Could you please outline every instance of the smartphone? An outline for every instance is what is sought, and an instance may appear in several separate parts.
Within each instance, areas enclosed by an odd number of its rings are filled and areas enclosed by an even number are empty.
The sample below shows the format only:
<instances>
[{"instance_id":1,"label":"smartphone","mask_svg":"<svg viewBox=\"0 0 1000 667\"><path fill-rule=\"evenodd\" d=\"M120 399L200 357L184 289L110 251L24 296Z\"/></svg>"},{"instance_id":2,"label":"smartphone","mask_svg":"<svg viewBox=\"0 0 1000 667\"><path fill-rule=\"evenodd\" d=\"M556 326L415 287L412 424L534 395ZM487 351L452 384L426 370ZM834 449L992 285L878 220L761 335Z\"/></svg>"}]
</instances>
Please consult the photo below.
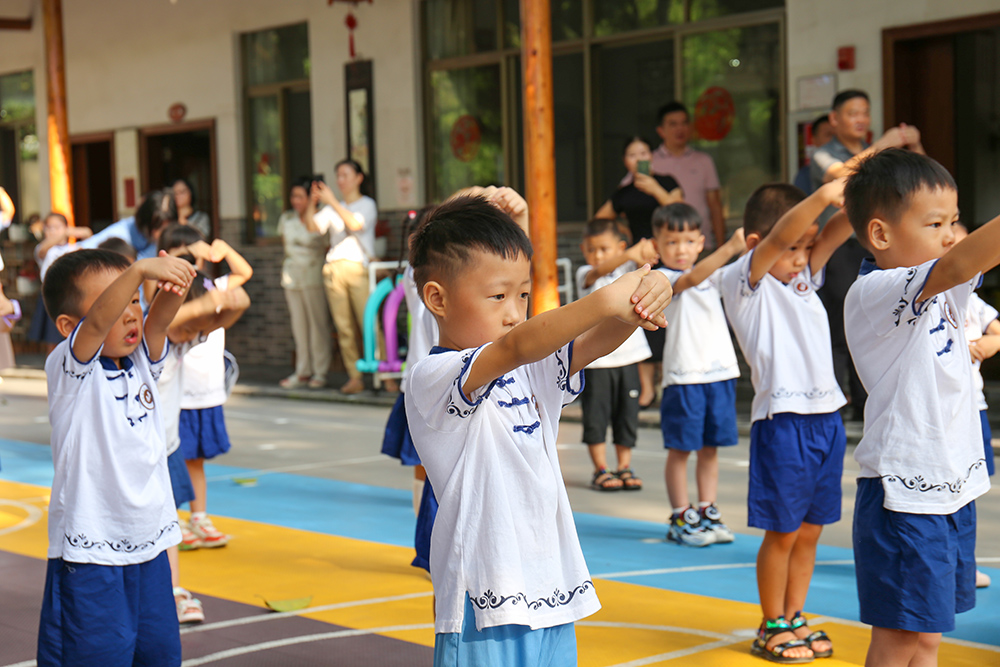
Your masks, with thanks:
<instances>
[{"instance_id":1,"label":"smartphone","mask_svg":"<svg viewBox=\"0 0 1000 667\"><path fill-rule=\"evenodd\" d=\"M650 160L639 160L637 163L637 169L638 173L641 173L646 175L650 175Z\"/></svg>"}]
</instances>

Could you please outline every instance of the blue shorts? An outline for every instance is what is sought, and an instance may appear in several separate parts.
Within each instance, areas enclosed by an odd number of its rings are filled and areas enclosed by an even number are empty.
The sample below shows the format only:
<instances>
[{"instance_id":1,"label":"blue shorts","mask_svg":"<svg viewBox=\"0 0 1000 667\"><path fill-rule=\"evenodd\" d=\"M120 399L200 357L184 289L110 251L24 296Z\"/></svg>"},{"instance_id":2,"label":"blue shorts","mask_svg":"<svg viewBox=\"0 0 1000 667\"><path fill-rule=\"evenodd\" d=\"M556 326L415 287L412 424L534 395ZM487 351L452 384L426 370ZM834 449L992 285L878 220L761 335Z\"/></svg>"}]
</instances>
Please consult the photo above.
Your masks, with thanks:
<instances>
[{"instance_id":1,"label":"blue shorts","mask_svg":"<svg viewBox=\"0 0 1000 667\"><path fill-rule=\"evenodd\" d=\"M50 559L48 563L38 640L37 667L131 667L141 665L145 667L178 667L181 663L181 647L176 607L172 592L170 569L166 552L161 552L156 558L145 563L123 566L70 563L59 559Z\"/></svg>"},{"instance_id":2,"label":"blue shorts","mask_svg":"<svg viewBox=\"0 0 1000 667\"><path fill-rule=\"evenodd\" d=\"M682 385L669 385L664 388L661 404L661 427L665 448L686 451L698 451L704 446L717 447L737 445L738 441L735 400L736 380L732 379L713 383Z\"/></svg>"},{"instance_id":3,"label":"blue shorts","mask_svg":"<svg viewBox=\"0 0 1000 667\"><path fill-rule=\"evenodd\" d=\"M194 499L195 495L193 487L187 467L182 453L180 447L167 457L168 467L173 495L175 502L175 507L179 508L184 504Z\"/></svg>"},{"instance_id":4,"label":"blue shorts","mask_svg":"<svg viewBox=\"0 0 1000 667\"><path fill-rule=\"evenodd\" d=\"M570 623L548 628L532 630L527 626L517 625L494 626L477 632L473 606L467 594L461 633L440 633L435 635L434 667L474 667L500 665L507 667L577 667L577 649L574 624Z\"/></svg>"},{"instance_id":5,"label":"blue shorts","mask_svg":"<svg viewBox=\"0 0 1000 667\"><path fill-rule=\"evenodd\" d=\"M414 466L421 464L419 456L416 452L408 425L404 401L404 395L401 391L391 411L386 426L381 450L383 454L399 459L403 465Z\"/></svg>"},{"instance_id":6,"label":"blue shorts","mask_svg":"<svg viewBox=\"0 0 1000 667\"><path fill-rule=\"evenodd\" d=\"M429 562L431 535L438 508L438 503L429 479L425 481L416 520L415 535L415 546L416 556L410 565L430 571Z\"/></svg>"},{"instance_id":7,"label":"blue shorts","mask_svg":"<svg viewBox=\"0 0 1000 667\"><path fill-rule=\"evenodd\" d=\"M930 633L949 632L955 629L955 614L970 610L975 606L975 562L976 510L974 501L950 515L925 515L896 512L884 508L884 490L880 478L859 478L854 515L853 538L861 621L874 627Z\"/></svg>"},{"instance_id":8,"label":"blue shorts","mask_svg":"<svg viewBox=\"0 0 1000 667\"><path fill-rule=\"evenodd\" d=\"M992 435L988 417L987 410L981 410L980 412L982 431L984 443L984 452L988 473L992 477L995 473L994 451L991 442Z\"/></svg>"},{"instance_id":9,"label":"blue shorts","mask_svg":"<svg viewBox=\"0 0 1000 667\"><path fill-rule=\"evenodd\" d=\"M181 444L180 449L185 460L202 459L211 459L221 454L228 452L231 447L224 419L224 415L222 405L209 408L189 410L180 410L179 429Z\"/></svg>"},{"instance_id":10,"label":"blue shorts","mask_svg":"<svg viewBox=\"0 0 1000 667\"><path fill-rule=\"evenodd\" d=\"M841 518L841 481L846 444L846 436L839 412L822 414L778 413L770 419L755 420L751 428L750 461L748 492L748 526L778 532L792 532L799 529L803 522L818 525L834 523Z\"/></svg>"}]
</instances>

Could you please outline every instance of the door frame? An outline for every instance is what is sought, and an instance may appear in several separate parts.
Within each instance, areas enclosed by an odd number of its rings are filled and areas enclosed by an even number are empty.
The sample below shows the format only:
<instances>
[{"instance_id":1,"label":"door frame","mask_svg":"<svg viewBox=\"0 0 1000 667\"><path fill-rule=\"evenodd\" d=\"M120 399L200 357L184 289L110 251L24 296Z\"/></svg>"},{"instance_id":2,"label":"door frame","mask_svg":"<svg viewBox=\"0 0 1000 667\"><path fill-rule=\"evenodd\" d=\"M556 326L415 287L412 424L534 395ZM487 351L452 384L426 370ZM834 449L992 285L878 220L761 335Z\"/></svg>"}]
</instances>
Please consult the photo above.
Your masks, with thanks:
<instances>
[{"instance_id":1,"label":"door frame","mask_svg":"<svg viewBox=\"0 0 1000 667\"><path fill-rule=\"evenodd\" d=\"M883 79L883 127L889 128L896 125L895 110L895 46L897 42L925 38L946 36L960 33L1000 27L1000 12L996 12L951 19L883 29L882 33Z\"/></svg>"},{"instance_id":2,"label":"door frame","mask_svg":"<svg viewBox=\"0 0 1000 667\"><path fill-rule=\"evenodd\" d=\"M212 237L219 237L221 222L219 216L218 171L216 133L216 122L214 118L148 126L138 128L139 159L141 191L145 192L149 189L148 148L147 142L150 137L184 133L204 130L208 130L210 142L210 180L212 192L212 208L209 212L212 218Z\"/></svg>"},{"instance_id":3,"label":"door frame","mask_svg":"<svg viewBox=\"0 0 1000 667\"><path fill-rule=\"evenodd\" d=\"M117 172L115 146L115 134L112 130L105 132L98 132L75 134L69 135L69 143L71 148L77 145L108 142L110 146L110 156L112 195L112 222L119 220L119 212L117 194ZM77 186L74 181L74 188ZM74 191L74 201L76 199Z\"/></svg>"}]
</instances>

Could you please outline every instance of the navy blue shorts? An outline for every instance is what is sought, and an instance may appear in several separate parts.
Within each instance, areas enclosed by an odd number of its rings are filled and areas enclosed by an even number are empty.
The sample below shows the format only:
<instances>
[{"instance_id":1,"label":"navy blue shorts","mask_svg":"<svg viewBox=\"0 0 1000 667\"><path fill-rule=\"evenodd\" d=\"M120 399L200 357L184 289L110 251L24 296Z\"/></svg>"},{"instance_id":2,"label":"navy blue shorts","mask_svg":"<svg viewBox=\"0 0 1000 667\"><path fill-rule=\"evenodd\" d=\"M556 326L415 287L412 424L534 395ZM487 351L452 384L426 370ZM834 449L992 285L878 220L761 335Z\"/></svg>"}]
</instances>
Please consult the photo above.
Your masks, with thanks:
<instances>
[{"instance_id":1,"label":"navy blue shorts","mask_svg":"<svg viewBox=\"0 0 1000 667\"><path fill-rule=\"evenodd\" d=\"M194 499L195 495L193 487L183 454L180 448L179 448L167 457L168 467L175 505L178 508Z\"/></svg>"},{"instance_id":2,"label":"navy blue shorts","mask_svg":"<svg viewBox=\"0 0 1000 667\"><path fill-rule=\"evenodd\" d=\"M231 446L224 419L224 415L222 405L209 408L189 410L181 410L179 419L180 447L184 460L203 459L211 459L217 456L228 452Z\"/></svg>"},{"instance_id":3,"label":"navy blue shorts","mask_svg":"<svg viewBox=\"0 0 1000 667\"><path fill-rule=\"evenodd\" d=\"M874 627L930 633L949 632L955 629L955 614L970 610L975 606L975 564L976 510L974 501L950 515L926 515L895 512L884 508L884 487L880 478L859 478L854 515L853 538L861 621Z\"/></svg>"},{"instance_id":4,"label":"navy blue shorts","mask_svg":"<svg viewBox=\"0 0 1000 667\"><path fill-rule=\"evenodd\" d=\"M181 647L175 602L173 598L169 565L166 552L161 552L155 559L141 564L118 566L73 563L51 558L48 563L38 640L37 667L132 667L178 667L181 663Z\"/></svg>"},{"instance_id":5,"label":"navy blue shorts","mask_svg":"<svg viewBox=\"0 0 1000 667\"><path fill-rule=\"evenodd\" d=\"M778 413L770 419L755 420L751 428L750 463L748 493L748 526L778 532L792 532L798 530L804 522L817 525L832 524L841 518L841 481L846 444L846 436L839 412L822 414Z\"/></svg>"},{"instance_id":6,"label":"navy blue shorts","mask_svg":"<svg viewBox=\"0 0 1000 667\"><path fill-rule=\"evenodd\" d=\"M430 571L429 564L431 535L438 508L438 503L429 479L425 481L417 515L415 531L415 549L416 555L410 565Z\"/></svg>"},{"instance_id":7,"label":"navy blue shorts","mask_svg":"<svg viewBox=\"0 0 1000 667\"><path fill-rule=\"evenodd\" d=\"M385 429L381 453L399 459L403 465L414 466L421 464L419 456L415 449L408 425L404 401L404 395L401 391L390 413Z\"/></svg>"},{"instance_id":8,"label":"navy blue shorts","mask_svg":"<svg viewBox=\"0 0 1000 667\"><path fill-rule=\"evenodd\" d=\"M981 410L980 412L982 431L984 443L984 452L988 473L992 477L995 473L994 451L991 442L992 435L988 417L987 410Z\"/></svg>"},{"instance_id":9,"label":"navy blue shorts","mask_svg":"<svg viewBox=\"0 0 1000 667\"><path fill-rule=\"evenodd\" d=\"M703 446L718 447L737 445L738 441L735 400L736 380L732 379L713 383L682 385L669 385L664 388L661 404L661 427L665 448L686 451L699 451Z\"/></svg>"}]
</instances>

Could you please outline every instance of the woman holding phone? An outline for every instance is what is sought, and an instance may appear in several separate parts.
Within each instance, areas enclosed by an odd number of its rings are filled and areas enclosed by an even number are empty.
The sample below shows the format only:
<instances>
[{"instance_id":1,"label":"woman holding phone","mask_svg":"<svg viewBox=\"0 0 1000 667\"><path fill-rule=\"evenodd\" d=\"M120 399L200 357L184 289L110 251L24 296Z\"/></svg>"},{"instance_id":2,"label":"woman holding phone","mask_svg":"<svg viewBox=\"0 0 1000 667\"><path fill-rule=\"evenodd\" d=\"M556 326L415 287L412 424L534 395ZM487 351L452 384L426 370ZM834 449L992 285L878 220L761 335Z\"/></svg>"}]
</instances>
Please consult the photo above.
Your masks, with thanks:
<instances>
[{"instance_id":1,"label":"woman holding phone","mask_svg":"<svg viewBox=\"0 0 1000 667\"><path fill-rule=\"evenodd\" d=\"M683 201L683 194L679 185L672 176L650 175L650 162L652 155L649 144L641 137L635 136L629 138L625 143L623 153L624 164L629 174L619 187L594 215L598 218L613 218L623 215L627 218L634 242L652 238L651 219L654 210L660 206Z\"/></svg>"}]
</instances>

